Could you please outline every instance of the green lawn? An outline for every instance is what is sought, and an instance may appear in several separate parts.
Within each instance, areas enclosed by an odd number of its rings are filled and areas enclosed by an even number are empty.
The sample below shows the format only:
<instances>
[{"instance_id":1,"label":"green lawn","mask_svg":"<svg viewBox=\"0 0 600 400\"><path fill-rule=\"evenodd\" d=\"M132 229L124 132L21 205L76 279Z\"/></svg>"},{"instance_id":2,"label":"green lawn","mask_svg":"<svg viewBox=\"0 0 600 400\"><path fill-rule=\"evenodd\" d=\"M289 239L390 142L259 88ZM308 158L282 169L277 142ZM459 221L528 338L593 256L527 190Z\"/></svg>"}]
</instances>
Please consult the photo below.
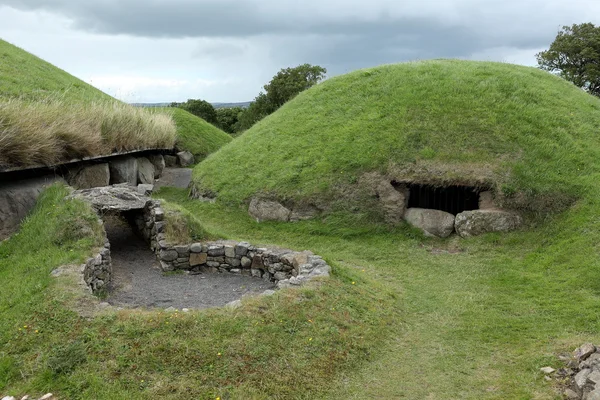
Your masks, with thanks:
<instances>
[{"instance_id":1,"label":"green lawn","mask_svg":"<svg viewBox=\"0 0 600 400\"><path fill-rule=\"evenodd\" d=\"M109 311L89 320L69 310L75 303L65 291L65 284L47 276L54 267L71 260L80 260L91 240L51 242L56 224L78 204L60 202L62 191L56 189L44 198L36 214L25 224L21 233L0 246L0 274L5 288L0 299L0 369L0 393L39 393L51 391L66 398L133 399L143 398L260 399L335 399L396 398L419 399L560 399L538 369L544 365L561 366L556 353L570 351L585 341L598 342L600 323L596 310L600 304L600 273L598 251L600 220L594 216L600 205L597 200L581 200L572 210L539 224L535 229L503 235L489 234L478 238L438 240L424 238L407 227L387 228L378 225L358 224L339 214L322 221L257 224L241 210L188 200L186 190L164 189L157 195L190 210L212 235L313 251L324 256L333 267L333 276L319 288L279 292L276 296L248 301L238 310L217 309L187 314L137 311ZM34 242L38 253L30 253ZM36 254L55 256L37 258Z\"/></svg>"}]
</instances>

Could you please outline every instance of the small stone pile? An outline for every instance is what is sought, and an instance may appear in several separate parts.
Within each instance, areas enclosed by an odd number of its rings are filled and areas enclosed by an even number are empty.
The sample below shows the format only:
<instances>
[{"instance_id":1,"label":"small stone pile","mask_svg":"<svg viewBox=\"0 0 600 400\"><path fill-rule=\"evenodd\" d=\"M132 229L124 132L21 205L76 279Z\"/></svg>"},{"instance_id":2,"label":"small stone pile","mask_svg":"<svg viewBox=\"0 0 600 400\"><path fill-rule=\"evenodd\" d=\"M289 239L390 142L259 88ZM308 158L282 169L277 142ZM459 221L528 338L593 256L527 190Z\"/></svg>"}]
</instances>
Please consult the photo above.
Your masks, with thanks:
<instances>
[{"instance_id":1,"label":"small stone pile","mask_svg":"<svg viewBox=\"0 0 600 400\"><path fill-rule=\"evenodd\" d=\"M52 393L48 393L38 399L39 400L56 400L57 398ZM22 397L21 396L20 400L34 400L34 398L28 395L26 395ZM18 399L12 396L5 396L0 400L16 400Z\"/></svg>"},{"instance_id":2,"label":"small stone pile","mask_svg":"<svg viewBox=\"0 0 600 400\"><path fill-rule=\"evenodd\" d=\"M567 383L567 387L563 393L565 398L571 400L600 400L600 348L590 343L587 343L578 348L571 355L559 356L566 363L566 367L562 368L557 371L549 367L542 368L542 372L548 375L554 374L557 379L563 379Z\"/></svg>"}]
</instances>

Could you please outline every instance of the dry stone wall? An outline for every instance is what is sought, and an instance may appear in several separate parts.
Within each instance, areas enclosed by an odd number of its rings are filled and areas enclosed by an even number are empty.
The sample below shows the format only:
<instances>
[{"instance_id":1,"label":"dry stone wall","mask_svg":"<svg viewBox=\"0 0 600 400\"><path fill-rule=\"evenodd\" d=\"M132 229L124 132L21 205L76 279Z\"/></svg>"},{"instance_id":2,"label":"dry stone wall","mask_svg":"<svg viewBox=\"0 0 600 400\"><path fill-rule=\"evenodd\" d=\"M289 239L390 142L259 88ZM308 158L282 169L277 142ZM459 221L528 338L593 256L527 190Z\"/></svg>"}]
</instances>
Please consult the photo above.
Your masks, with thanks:
<instances>
[{"instance_id":1,"label":"dry stone wall","mask_svg":"<svg viewBox=\"0 0 600 400\"><path fill-rule=\"evenodd\" d=\"M275 283L281 288L285 287L300 286L310 279L329 276L331 267L320 257L309 251L300 252L287 249L260 247L244 242L222 241L209 241L174 245L167 241L166 232L167 222L160 201L152 199L127 186L110 187L79 190L70 196L87 201L101 214L112 214L119 213L129 220L140 236L144 238L155 253L163 271L187 270L193 273L229 273L258 278ZM85 281L94 292L102 289L111 280L110 245L107 240L105 247L86 262L84 270Z\"/></svg>"},{"instance_id":2,"label":"dry stone wall","mask_svg":"<svg viewBox=\"0 0 600 400\"><path fill-rule=\"evenodd\" d=\"M308 280L320 276L328 276L330 272L330 267L322 258L308 251L298 252L293 250L258 247L245 242L221 241L199 242L188 244L173 245L167 241L165 231L166 227L165 214L158 200L151 200L144 208L143 212L136 215L134 223L139 233L149 242L151 249L155 251L163 271L187 270L199 273L229 273L250 276L277 283L279 287L299 286Z\"/></svg>"},{"instance_id":3,"label":"dry stone wall","mask_svg":"<svg viewBox=\"0 0 600 400\"><path fill-rule=\"evenodd\" d=\"M330 267L322 258L308 251L299 252L291 250L257 247L246 242L237 242L225 241L194 243L190 245L182 245L172 246L163 240L159 242L157 250L162 269L167 272L180 269L191 270L195 272L229 273L250 276L277 283L278 287L298 286L315 277L328 276L330 272Z\"/></svg>"},{"instance_id":4,"label":"dry stone wall","mask_svg":"<svg viewBox=\"0 0 600 400\"><path fill-rule=\"evenodd\" d=\"M104 237L104 246L100 248L97 254L87 260L83 266L83 277L85 282L94 293L105 288L112 278L112 266L110 252L110 244L106 236L106 233L104 229L102 220L99 220L99 224L102 226L102 230Z\"/></svg>"}]
</instances>

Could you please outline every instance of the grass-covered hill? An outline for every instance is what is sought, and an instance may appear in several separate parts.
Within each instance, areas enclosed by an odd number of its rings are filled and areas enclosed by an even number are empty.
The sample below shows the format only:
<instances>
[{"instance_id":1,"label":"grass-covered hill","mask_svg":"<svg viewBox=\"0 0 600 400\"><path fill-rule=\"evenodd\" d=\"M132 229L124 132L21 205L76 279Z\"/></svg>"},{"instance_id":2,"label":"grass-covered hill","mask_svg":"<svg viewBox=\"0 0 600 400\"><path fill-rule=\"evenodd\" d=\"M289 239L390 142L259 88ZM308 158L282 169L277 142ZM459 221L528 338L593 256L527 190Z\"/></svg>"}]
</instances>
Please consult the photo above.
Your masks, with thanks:
<instances>
[{"instance_id":1,"label":"grass-covered hill","mask_svg":"<svg viewBox=\"0 0 600 400\"><path fill-rule=\"evenodd\" d=\"M330 79L302 93L275 113L258 123L238 139L211 156L195 170L194 179L198 188L215 193L226 202L239 203L260 192L283 200L308 201L345 198L358 187L357 183L366 172L378 171L392 179L440 184L450 182L490 186L507 195L516 194L552 203L554 199L568 200L581 195L586 178L600 170L600 100L587 94L560 78L534 68L498 63L449 60L435 60L382 66L358 71Z\"/></svg>"},{"instance_id":2,"label":"grass-covered hill","mask_svg":"<svg viewBox=\"0 0 600 400\"><path fill-rule=\"evenodd\" d=\"M158 111L171 115L177 126L177 138L176 143L177 147L187 150L194 154L196 161L200 161L232 140L231 136L213 125L194 115L180 108L171 107L169 108L157 108Z\"/></svg>"},{"instance_id":3,"label":"grass-covered hill","mask_svg":"<svg viewBox=\"0 0 600 400\"><path fill-rule=\"evenodd\" d=\"M157 148L172 148L177 140L180 147L190 150L198 156L204 156L228 140L229 136L215 128L208 128L204 121L181 117L179 111L173 119L169 113L160 113L124 104L81 80L27 52L5 41L0 40L0 168L8 168L58 164L67 160L126 151Z\"/></svg>"},{"instance_id":4,"label":"grass-covered hill","mask_svg":"<svg viewBox=\"0 0 600 400\"><path fill-rule=\"evenodd\" d=\"M0 97L4 100L8 98L25 99L35 101L39 101L45 98L59 98L68 103L98 101L103 100L107 101L114 100L110 96L51 64L7 42L0 39Z\"/></svg>"}]
</instances>

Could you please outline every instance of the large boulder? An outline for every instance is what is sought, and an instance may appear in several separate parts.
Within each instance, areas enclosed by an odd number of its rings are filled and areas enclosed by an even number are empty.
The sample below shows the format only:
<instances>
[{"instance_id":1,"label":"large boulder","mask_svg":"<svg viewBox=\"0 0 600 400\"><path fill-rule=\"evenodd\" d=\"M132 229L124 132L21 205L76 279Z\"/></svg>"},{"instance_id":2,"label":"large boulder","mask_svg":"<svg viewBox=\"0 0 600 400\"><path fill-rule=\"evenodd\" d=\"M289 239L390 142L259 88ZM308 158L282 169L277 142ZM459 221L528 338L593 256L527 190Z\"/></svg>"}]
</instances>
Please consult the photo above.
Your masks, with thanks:
<instances>
[{"instance_id":1,"label":"large boulder","mask_svg":"<svg viewBox=\"0 0 600 400\"><path fill-rule=\"evenodd\" d=\"M154 168L154 178L156 179L160 177L161 176L166 165L165 159L163 155L157 154L159 155L152 155L148 156L148 160L153 164Z\"/></svg>"},{"instance_id":2,"label":"large boulder","mask_svg":"<svg viewBox=\"0 0 600 400\"><path fill-rule=\"evenodd\" d=\"M62 179L54 176L48 176L7 183L0 183L0 241L6 238L17 230L21 222L34 207L41 192L48 186L58 181L64 182Z\"/></svg>"},{"instance_id":3,"label":"large boulder","mask_svg":"<svg viewBox=\"0 0 600 400\"><path fill-rule=\"evenodd\" d=\"M110 182L110 178L109 163L102 163L100 164L90 165L71 169L67 175L67 181L69 185L77 189L84 189L98 187L108 186Z\"/></svg>"},{"instance_id":4,"label":"large boulder","mask_svg":"<svg viewBox=\"0 0 600 400\"><path fill-rule=\"evenodd\" d=\"M291 215L291 211L279 203L274 201L256 198L253 198L250 203L248 211L251 216L255 218L258 222L271 220L280 221L289 221Z\"/></svg>"},{"instance_id":5,"label":"large boulder","mask_svg":"<svg viewBox=\"0 0 600 400\"><path fill-rule=\"evenodd\" d=\"M444 238L448 237L454 230L455 219L454 215L440 210L416 208L409 208L405 213L404 218L412 226L422 229L426 235Z\"/></svg>"},{"instance_id":6,"label":"large boulder","mask_svg":"<svg viewBox=\"0 0 600 400\"><path fill-rule=\"evenodd\" d=\"M110 183L111 185L115 184L126 183L132 186L136 186L138 177L138 166L137 159L133 157L127 156L115 160L111 160L109 165L110 169Z\"/></svg>"},{"instance_id":7,"label":"large boulder","mask_svg":"<svg viewBox=\"0 0 600 400\"><path fill-rule=\"evenodd\" d=\"M149 159L144 157L139 157L141 158L137 158L138 170L138 182L141 184L154 184L155 180L155 168L153 164Z\"/></svg>"},{"instance_id":8,"label":"large boulder","mask_svg":"<svg viewBox=\"0 0 600 400\"><path fill-rule=\"evenodd\" d=\"M188 151L177 152L178 161L180 166L182 167L186 167L190 166L194 164L194 157L192 153Z\"/></svg>"},{"instance_id":9,"label":"large boulder","mask_svg":"<svg viewBox=\"0 0 600 400\"><path fill-rule=\"evenodd\" d=\"M402 219L405 213L408 200L409 190L404 186L400 187L398 191L389 180L382 180L377 186L376 191L381 205L384 211L386 221L393 224L397 224L402 221Z\"/></svg>"},{"instance_id":10,"label":"large boulder","mask_svg":"<svg viewBox=\"0 0 600 400\"><path fill-rule=\"evenodd\" d=\"M488 209L484 210L479 210L467 211L457 214L455 221L456 232L462 237L466 237L475 236L490 232L507 232L518 228L522 223L522 219L518 214L502 210L497 210Z\"/></svg>"}]
</instances>

